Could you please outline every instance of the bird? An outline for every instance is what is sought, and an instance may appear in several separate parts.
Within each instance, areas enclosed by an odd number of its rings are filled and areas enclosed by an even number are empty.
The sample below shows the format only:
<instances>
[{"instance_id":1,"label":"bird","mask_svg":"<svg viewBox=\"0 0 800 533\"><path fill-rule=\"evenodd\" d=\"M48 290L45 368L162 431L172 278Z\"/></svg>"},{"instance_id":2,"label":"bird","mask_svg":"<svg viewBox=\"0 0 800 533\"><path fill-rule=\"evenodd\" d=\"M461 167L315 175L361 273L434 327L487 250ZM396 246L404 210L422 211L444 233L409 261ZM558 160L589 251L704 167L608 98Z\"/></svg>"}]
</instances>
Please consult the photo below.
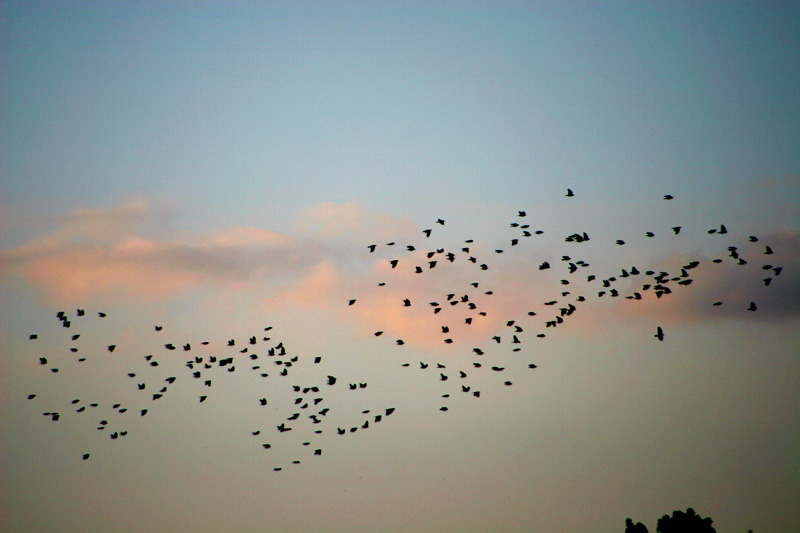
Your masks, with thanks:
<instances>
[{"instance_id":1,"label":"bird","mask_svg":"<svg viewBox=\"0 0 800 533\"><path fill-rule=\"evenodd\" d=\"M664 339L664 334L663 330L659 325L657 328L657 332L654 336L660 341L663 341Z\"/></svg>"},{"instance_id":2,"label":"bird","mask_svg":"<svg viewBox=\"0 0 800 533\"><path fill-rule=\"evenodd\" d=\"M568 188L565 196L569 197L573 197L574 195L573 191L572 190Z\"/></svg>"}]
</instances>

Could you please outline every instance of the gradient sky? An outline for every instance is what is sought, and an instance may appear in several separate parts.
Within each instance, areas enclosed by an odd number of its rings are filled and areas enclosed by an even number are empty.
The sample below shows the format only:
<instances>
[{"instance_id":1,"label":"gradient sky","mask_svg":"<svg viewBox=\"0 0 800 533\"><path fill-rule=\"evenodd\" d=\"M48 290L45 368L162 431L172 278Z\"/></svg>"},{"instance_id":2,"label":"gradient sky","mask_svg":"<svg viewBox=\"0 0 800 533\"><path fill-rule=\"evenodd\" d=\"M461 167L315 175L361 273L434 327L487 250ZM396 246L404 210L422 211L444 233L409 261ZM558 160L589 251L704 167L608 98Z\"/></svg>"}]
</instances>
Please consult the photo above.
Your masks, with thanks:
<instances>
[{"instance_id":1,"label":"gradient sky","mask_svg":"<svg viewBox=\"0 0 800 533\"><path fill-rule=\"evenodd\" d=\"M800 5L791 2L419 3L358 2L183 3L121 2L99 6L68 2L3 2L0 6L0 466L0 529L11 531L623 531L628 516L654 530L657 517L688 506L713 519L718 532L780 532L800 530L800 127ZM304 362L322 355L323 365L297 365L296 380L311 384L336 374L342 386L324 388L331 418L319 437L306 425L287 435L273 434L296 396L277 378L260 381L243 371L219 378L201 407L181 350L166 353L162 344L209 341L208 354L225 352L230 337L240 345L265 329ZM599 279L620 275L620 268L665 271L699 259L694 283L663 299L601 299L583 275L565 300L563 254L586 260ZM179 374L172 395L151 406L147 419L128 414L130 435L115 442L73 411L70 400L141 405L142 397L125 374L134 370L152 380ZM488 317L474 328L453 326L453 345L446 344L425 302L462 289L476 278L496 293L482 301ZM532 334L544 325L531 319L519 353L485 343L496 332L510 339L506 320L547 315L547 300L573 301L580 291L589 301L542 340ZM405 244L459 250L467 238L491 269L477 273L465 260L418 276L403 266L425 258L405 251ZM446 401L436 371L419 369L419 360L469 370L480 399L456 392ZM338 439L333 426L348 427L388 406L397 412L369 429ZM471 371L477 345L491 349L484 361L508 367L503 375ZM59 326L56 311L88 310L69 331ZM545 233L509 247L523 221ZM68 350L70 334L81 333L82 367ZM258 426L275 445L267 452L251 434ZM564 237L585 230L592 241L566 244ZM727 246L737 246L749 264L733 264ZM40 366L41 355L63 366L57 375ZM306 437L320 443L321 458L299 444ZM784 268L767 287L765 264ZM143 362L149 353L158 353L158 373ZM53 408L64 414L57 423L40 414ZM369 387L351 394L345 383L368 382ZM667 333L662 343L652 337L658 325ZM728 234L708 234L724 223ZM254 400L269 396L267 410Z\"/></svg>"}]
</instances>

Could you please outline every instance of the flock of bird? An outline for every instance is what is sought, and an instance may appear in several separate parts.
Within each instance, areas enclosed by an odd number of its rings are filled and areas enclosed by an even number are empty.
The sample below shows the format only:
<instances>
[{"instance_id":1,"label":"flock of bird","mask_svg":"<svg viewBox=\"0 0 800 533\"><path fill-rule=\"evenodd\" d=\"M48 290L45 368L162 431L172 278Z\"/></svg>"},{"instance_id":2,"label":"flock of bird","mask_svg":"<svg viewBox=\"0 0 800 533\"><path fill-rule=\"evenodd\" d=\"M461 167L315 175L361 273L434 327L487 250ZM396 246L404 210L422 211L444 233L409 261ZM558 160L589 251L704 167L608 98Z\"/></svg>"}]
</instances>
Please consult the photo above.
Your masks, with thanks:
<instances>
[{"instance_id":1,"label":"flock of bird","mask_svg":"<svg viewBox=\"0 0 800 533\"><path fill-rule=\"evenodd\" d=\"M592 269L589 261L574 257L581 249L579 245L593 239L587 231L559 236L571 250L557 261L541 261L531 273L532 277L547 269L561 279L550 297L530 304L530 309L517 316L498 317L490 299L497 297L485 272L494 268L492 258L513 250L525 254L525 242L545 233L529 224L526 211L518 211L509 224L512 232L506 247L487 252L470 238L453 249L431 245L446 221L439 219L410 243L367 244L365 251L387 264L378 288L342 301L343 310L354 311L382 292L422 280L435 269L438 274L452 267L451 286L423 302L409 295L396 301L397 312L424 313L419 327L434 327L443 344L458 352L444 361L402 361L404 372L424 372L438 387L436 409L448 412L454 394L479 399L486 386L511 387L523 372L538 368L530 358L535 351L522 348L555 332L591 301L606 298L658 301L690 288L694 280L692 273L707 266L698 260L689 261L673 272L649 270L631 264L604 275ZM337 437L364 431L384 423L396 411L393 405L362 405L354 415L327 399L333 390L358 395L369 383L327 373L323 356L295 354L283 341L272 338L273 328L269 326L245 338L216 342L175 342L162 325L155 325L149 334L159 340L160 352L132 354L121 344L86 347L86 339L108 315L104 312L77 309L73 312L57 311L56 318L60 328L67 329L68 348L62 351L38 355L38 365L48 374L61 376L66 366L72 373L86 370L99 359L122 352L129 367L119 378L132 399L103 402L76 396L57 406L43 406L38 410L46 420L65 424L83 417L92 421L92 432L113 441L124 441L132 429L143 430L142 420L165 403L176 388L194 390L196 406L206 408L214 397L217 384L245 373L259 384L247 383L244 390L254 390L250 405L270 411L248 431L259 449L270 450L294 431L303 435L288 465L322 455L328 434ZM758 259L772 255L772 248L751 235L748 240L761 246L757 257L747 257L736 245L727 246L727 255L710 261L711 265L727 262L738 267L757 264L767 276L759 280L767 287L783 268ZM401 338L390 327L373 332L382 353L391 344L399 350L415 341ZM294 376L295 369L312 367L320 378L306 383ZM661 343L668 337L664 327L654 324L654 337ZM672 239L682 234L680 225L660 230ZM757 302L737 303L744 313L758 311ZM707 229L709 235L728 235L726 226ZM176 352L184 355L181 373L175 371ZM498 326L485 335L473 333L470 328L483 332L486 324ZM35 390L26 397L33 405L42 398ZM92 452L87 449L78 459L89 460ZM28 334L31 342L37 342L41 333ZM625 246L625 239L616 239L614 245ZM273 470L281 471L287 465L280 462ZM707 304L719 307L727 302L715 301ZM644 236L655 239L657 233L648 231ZM569 188L565 197L576 196ZM663 195L665 201L673 200L672 195Z\"/></svg>"}]
</instances>

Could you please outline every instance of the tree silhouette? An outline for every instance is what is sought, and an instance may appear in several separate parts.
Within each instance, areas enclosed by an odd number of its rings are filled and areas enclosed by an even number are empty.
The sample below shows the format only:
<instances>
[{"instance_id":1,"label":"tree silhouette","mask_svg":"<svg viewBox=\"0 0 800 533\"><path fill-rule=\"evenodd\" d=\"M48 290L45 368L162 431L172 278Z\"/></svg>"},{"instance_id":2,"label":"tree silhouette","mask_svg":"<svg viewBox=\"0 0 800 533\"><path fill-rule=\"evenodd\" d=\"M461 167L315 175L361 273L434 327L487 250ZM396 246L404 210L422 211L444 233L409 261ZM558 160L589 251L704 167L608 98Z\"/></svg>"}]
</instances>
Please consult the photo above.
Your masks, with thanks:
<instances>
[{"instance_id":1,"label":"tree silhouette","mask_svg":"<svg viewBox=\"0 0 800 533\"><path fill-rule=\"evenodd\" d=\"M692 508L687 508L686 512L678 510L674 511L672 516L666 515L662 516L657 522L656 533L717 533L712 525L713 521L710 517L704 518L700 517ZM625 533L648 533L647 528L640 522L634 524L631 518L627 518Z\"/></svg>"},{"instance_id":2,"label":"tree silhouette","mask_svg":"<svg viewBox=\"0 0 800 533\"><path fill-rule=\"evenodd\" d=\"M672 517L665 515L658 520L656 532L659 533L717 533L713 527L711 518L701 518L692 508L688 508L685 513L679 510L673 511Z\"/></svg>"},{"instance_id":3,"label":"tree silhouette","mask_svg":"<svg viewBox=\"0 0 800 533\"><path fill-rule=\"evenodd\" d=\"M626 526L625 533L648 533L646 526L640 522L634 524L631 518L626 518Z\"/></svg>"}]
</instances>

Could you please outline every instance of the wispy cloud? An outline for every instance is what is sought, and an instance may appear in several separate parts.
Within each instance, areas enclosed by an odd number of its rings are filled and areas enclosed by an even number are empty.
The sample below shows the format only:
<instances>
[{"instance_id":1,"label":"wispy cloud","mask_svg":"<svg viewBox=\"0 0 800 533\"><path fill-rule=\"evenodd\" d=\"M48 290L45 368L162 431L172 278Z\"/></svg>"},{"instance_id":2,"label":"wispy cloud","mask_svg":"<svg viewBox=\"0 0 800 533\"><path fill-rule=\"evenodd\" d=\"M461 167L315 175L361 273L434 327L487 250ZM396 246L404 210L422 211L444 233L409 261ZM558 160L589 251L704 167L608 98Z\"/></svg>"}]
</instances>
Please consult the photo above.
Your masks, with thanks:
<instances>
[{"instance_id":1,"label":"wispy cloud","mask_svg":"<svg viewBox=\"0 0 800 533\"><path fill-rule=\"evenodd\" d=\"M163 238L145 237L136 233L136 227L147 217L147 206L139 202L116 208L76 210L56 219L58 225L50 233L14 249L3 251L0 260L5 272L25 277L50 298L59 301L79 301L94 294L109 293L134 300L148 300L165 298L209 282L239 282L257 277L274 279L299 276L322 260L322 248L318 243L257 228L231 228L210 234Z\"/></svg>"},{"instance_id":2,"label":"wispy cloud","mask_svg":"<svg viewBox=\"0 0 800 533\"><path fill-rule=\"evenodd\" d=\"M361 242L376 239L384 240L401 238L413 235L418 232L417 227L407 218L378 213L373 213L365 210L358 201L353 201L340 204L329 202L320 204L303 210L299 217L296 228L298 232L326 238L335 237L344 237Z\"/></svg>"},{"instance_id":3,"label":"wispy cloud","mask_svg":"<svg viewBox=\"0 0 800 533\"><path fill-rule=\"evenodd\" d=\"M597 298L600 280L587 284L584 269L570 275L562 261L543 271L538 268L546 249L514 249L500 255L475 243L448 250L438 247L437 234L445 229L436 225L434 237L426 238L411 222L365 211L358 203L324 204L305 209L297 226L306 236L283 235L263 228L235 227L204 234L145 236L136 231L151 215L147 205L139 201L115 208L76 210L54 219L57 224L49 233L16 248L0 252L0 265L6 276L22 276L53 301L75 303L96 295L112 295L126 301L154 301L209 287L259 288L262 304L272 310L297 306L325 311L343 320L353 321L364 337L383 330L386 339L442 350L487 342L497 333L507 342L547 331L545 324L560 316L559 331L580 323L582 331L594 331L605 319L622 320L657 314L664 321L692 321L744 316L759 319L798 315L800 303L800 235L789 232L765 236L758 242L738 241L737 250L749 263L740 265L725 253L721 265L702 254L678 254L653 259L649 268L679 273L681 266L698 259L702 265L690 271L694 283L685 287L672 283L673 293L657 300L651 291L641 290L641 284L651 282L643 274L614 282L621 295L642 292L643 300ZM575 316L564 316L562 309L575 304ZM752 300L760 307L755 314L745 310ZM374 254L366 249L369 242L379 242ZM772 246L773 254L764 255L766 245ZM578 295L585 295L586 302L577 302ZM761 280L772 277L769 287ZM783 268L778 276L772 268Z\"/></svg>"}]
</instances>

